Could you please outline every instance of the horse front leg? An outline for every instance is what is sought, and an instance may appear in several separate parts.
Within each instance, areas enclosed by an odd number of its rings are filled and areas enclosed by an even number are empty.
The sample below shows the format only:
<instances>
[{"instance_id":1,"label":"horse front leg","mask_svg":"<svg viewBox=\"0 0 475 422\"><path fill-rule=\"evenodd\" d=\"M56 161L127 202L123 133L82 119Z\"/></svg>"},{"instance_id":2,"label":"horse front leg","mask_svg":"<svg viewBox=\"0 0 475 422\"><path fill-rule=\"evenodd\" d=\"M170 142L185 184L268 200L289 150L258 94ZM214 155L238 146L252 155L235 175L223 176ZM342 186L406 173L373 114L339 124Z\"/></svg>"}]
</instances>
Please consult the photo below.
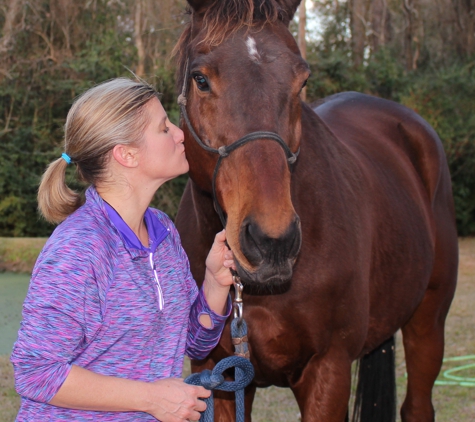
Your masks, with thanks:
<instances>
[{"instance_id":1,"label":"horse front leg","mask_svg":"<svg viewBox=\"0 0 475 422\"><path fill-rule=\"evenodd\" d=\"M236 410L235 393L228 393L220 391L214 391L214 404L215 408L214 413L215 417L214 422L231 422L236 421ZM245 388L245 422L251 422L251 418L252 406L256 390L256 386L252 384Z\"/></svg>"},{"instance_id":2,"label":"horse front leg","mask_svg":"<svg viewBox=\"0 0 475 422\"><path fill-rule=\"evenodd\" d=\"M341 351L330 351L323 357L318 357L314 356L308 363L304 369L300 378L291 388L295 396L301 412L302 418L302 422L343 422L347 421L348 404L350 396L351 384L351 359L342 355Z\"/></svg>"}]
</instances>

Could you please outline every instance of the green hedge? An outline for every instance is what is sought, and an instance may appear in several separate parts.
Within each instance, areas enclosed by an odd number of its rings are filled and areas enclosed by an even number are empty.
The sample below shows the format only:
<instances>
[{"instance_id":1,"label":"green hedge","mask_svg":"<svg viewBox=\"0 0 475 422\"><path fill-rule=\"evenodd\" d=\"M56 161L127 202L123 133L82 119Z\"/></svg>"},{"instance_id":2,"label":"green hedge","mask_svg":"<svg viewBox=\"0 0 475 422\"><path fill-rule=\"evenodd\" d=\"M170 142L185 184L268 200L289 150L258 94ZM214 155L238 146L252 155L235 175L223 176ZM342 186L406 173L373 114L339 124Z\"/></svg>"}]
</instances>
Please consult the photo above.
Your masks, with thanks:
<instances>
[{"instance_id":1,"label":"green hedge","mask_svg":"<svg viewBox=\"0 0 475 422\"><path fill-rule=\"evenodd\" d=\"M112 24L99 23L100 27L78 47L74 55L58 63L42 59L28 65L12 62L10 78L0 79L0 109L5 110L0 118L0 162L0 236L33 237L48 236L54 228L38 217L36 209L36 193L40 177L49 162L61 154L64 120L74 98L90 86L110 78L130 74L127 68L133 68L137 53L130 41L130 34L115 31ZM370 57L360 69L355 69L352 65L348 42L329 36L320 43L309 46L308 61L312 71L307 90L309 101L344 90L355 90L398 101L416 110L437 130L444 144L452 176L459 235L475 235L475 102L475 87L474 60L459 61L447 66L427 66L412 72L405 72L397 53L389 48L381 49ZM147 76L164 94L162 102L174 121L178 121L173 69L164 65ZM153 204L174 217L187 176L169 182L160 189ZM71 186L81 188L74 181L70 173ZM21 55L22 40L18 39L18 50Z\"/></svg>"}]
</instances>

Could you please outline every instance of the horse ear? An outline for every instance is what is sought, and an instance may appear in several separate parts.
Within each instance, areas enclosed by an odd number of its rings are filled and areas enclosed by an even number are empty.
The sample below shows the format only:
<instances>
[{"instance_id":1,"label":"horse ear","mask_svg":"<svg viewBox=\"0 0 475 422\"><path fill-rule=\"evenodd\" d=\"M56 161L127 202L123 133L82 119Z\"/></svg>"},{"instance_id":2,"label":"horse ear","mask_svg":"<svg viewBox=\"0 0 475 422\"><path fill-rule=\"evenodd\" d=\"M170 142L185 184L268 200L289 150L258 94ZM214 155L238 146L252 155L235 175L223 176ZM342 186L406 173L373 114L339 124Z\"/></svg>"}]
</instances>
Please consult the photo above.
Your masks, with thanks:
<instances>
[{"instance_id":1,"label":"horse ear","mask_svg":"<svg viewBox=\"0 0 475 422\"><path fill-rule=\"evenodd\" d=\"M281 17L282 21L285 25L289 25L290 21L292 20L297 9L301 1L306 1L304 0L279 0L279 3L281 7L282 12Z\"/></svg>"},{"instance_id":2,"label":"horse ear","mask_svg":"<svg viewBox=\"0 0 475 422\"><path fill-rule=\"evenodd\" d=\"M213 0L187 0L187 1L189 5L193 10L193 11L199 15L203 14L206 9L213 3Z\"/></svg>"}]
</instances>

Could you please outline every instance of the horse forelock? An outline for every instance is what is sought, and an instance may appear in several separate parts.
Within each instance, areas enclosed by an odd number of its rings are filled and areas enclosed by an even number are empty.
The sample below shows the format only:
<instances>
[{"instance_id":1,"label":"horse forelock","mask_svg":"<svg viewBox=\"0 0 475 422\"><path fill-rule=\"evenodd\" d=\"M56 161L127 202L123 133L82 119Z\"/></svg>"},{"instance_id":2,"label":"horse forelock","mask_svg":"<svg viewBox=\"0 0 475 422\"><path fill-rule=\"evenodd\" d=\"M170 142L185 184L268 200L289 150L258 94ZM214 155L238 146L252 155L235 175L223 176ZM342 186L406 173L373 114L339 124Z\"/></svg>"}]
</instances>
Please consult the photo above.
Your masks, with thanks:
<instances>
[{"instance_id":1,"label":"horse forelock","mask_svg":"<svg viewBox=\"0 0 475 422\"><path fill-rule=\"evenodd\" d=\"M280 4L275 0L246 0L242 1L230 0L217 0L204 12L202 23L202 31L203 37L200 42L212 47L221 44L228 36L244 27L251 28L257 26L275 22L280 18L282 18L283 10Z\"/></svg>"}]
</instances>

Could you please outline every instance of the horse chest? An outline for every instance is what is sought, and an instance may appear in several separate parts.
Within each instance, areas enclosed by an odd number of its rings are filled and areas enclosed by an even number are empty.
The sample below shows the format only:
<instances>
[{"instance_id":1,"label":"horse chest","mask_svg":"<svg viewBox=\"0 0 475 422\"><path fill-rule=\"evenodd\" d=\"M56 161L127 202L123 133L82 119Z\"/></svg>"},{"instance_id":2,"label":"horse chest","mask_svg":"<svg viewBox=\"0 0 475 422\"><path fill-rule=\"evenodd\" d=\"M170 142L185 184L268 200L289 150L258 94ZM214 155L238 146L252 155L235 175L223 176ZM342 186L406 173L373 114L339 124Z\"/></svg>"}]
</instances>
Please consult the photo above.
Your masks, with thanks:
<instances>
[{"instance_id":1,"label":"horse chest","mask_svg":"<svg viewBox=\"0 0 475 422\"><path fill-rule=\"evenodd\" d=\"M255 382L260 387L275 385L285 387L289 387L289 380L296 378L313 355L321 353L325 348L325 340L328 336L323 333L319 336L314 336L305 321L300 324L292 319L285 318L285 314L277 311L272 311L272 307L255 307L249 306L245 315L248 325L249 347L252 361L256 371Z\"/></svg>"}]
</instances>

